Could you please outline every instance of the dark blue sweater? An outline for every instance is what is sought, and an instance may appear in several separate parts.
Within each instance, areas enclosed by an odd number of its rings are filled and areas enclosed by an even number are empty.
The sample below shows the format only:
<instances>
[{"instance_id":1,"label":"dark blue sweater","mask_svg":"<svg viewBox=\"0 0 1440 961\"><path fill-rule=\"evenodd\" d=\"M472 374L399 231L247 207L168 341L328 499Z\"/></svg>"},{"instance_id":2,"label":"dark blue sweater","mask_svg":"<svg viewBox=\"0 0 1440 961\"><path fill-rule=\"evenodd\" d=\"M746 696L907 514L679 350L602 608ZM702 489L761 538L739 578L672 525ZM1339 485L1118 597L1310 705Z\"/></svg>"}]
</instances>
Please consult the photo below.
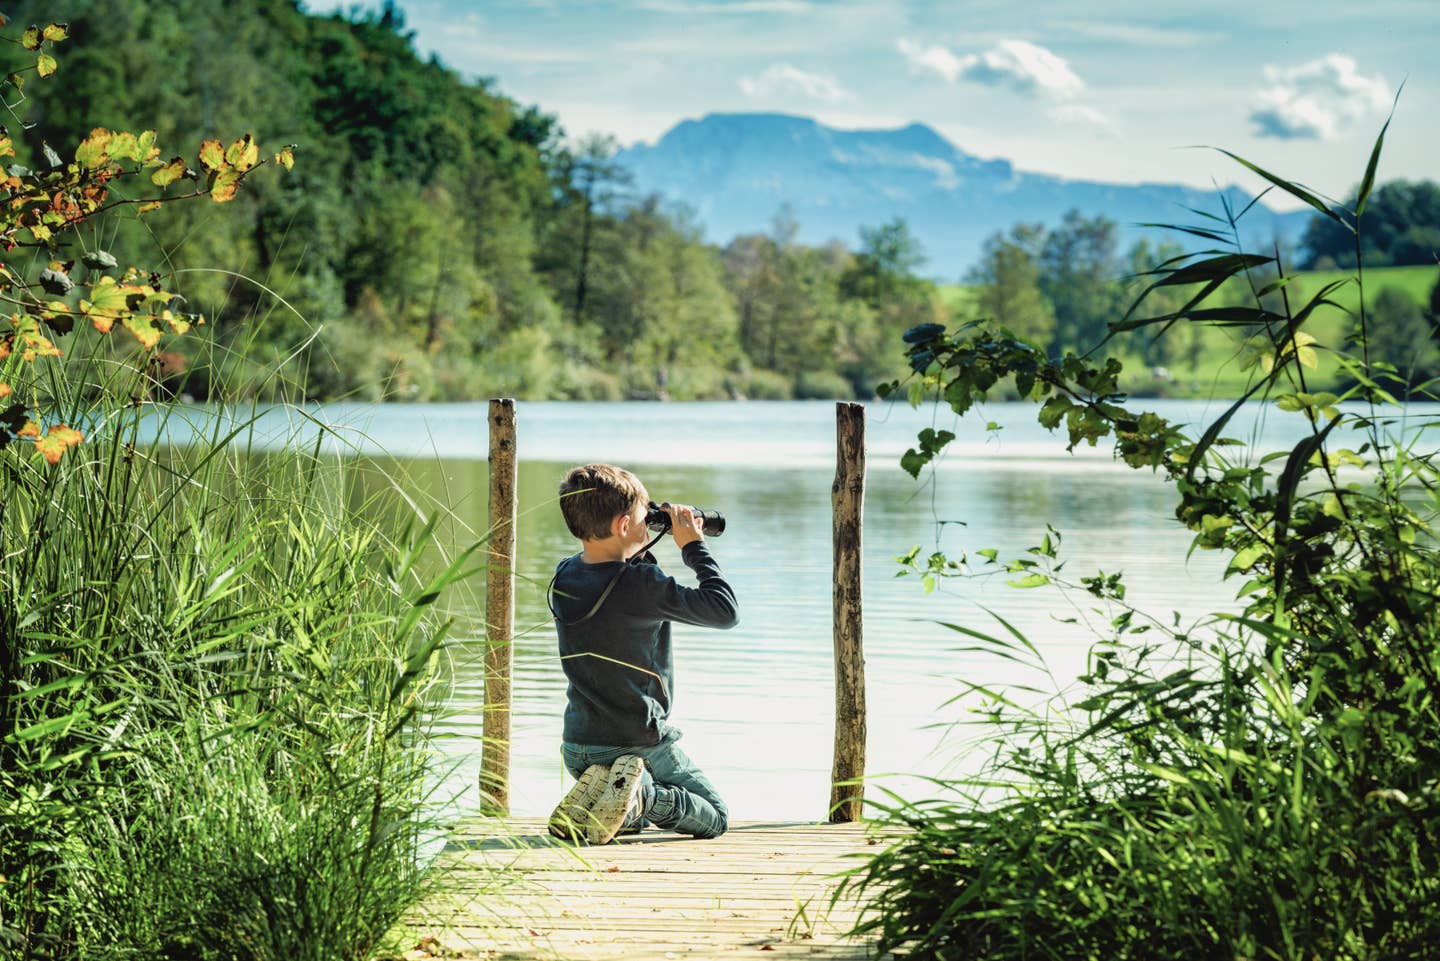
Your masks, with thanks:
<instances>
[{"instance_id":1,"label":"dark blue sweater","mask_svg":"<svg viewBox=\"0 0 1440 961\"><path fill-rule=\"evenodd\" d=\"M663 572L648 552L637 562L586 563L578 554L559 562L553 587L559 649L568 682L563 738L568 743L605 746L649 746L667 739L674 688L670 621L716 628L731 628L738 622L737 600L703 541L695 541L682 548L682 561L698 574L699 588L685 587ZM571 623L583 619L620 569L619 580L597 612L582 624Z\"/></svg>"}]
</instances>

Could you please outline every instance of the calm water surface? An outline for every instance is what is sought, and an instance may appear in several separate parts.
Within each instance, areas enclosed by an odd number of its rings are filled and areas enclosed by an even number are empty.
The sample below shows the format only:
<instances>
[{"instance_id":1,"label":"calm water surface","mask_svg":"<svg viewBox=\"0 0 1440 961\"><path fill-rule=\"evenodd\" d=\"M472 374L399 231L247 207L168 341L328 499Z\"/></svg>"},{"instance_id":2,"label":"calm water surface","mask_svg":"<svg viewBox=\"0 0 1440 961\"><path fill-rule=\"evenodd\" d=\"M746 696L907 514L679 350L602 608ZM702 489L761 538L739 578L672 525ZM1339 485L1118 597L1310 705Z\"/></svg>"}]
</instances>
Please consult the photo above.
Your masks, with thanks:
<instances>
[{"instance_id":1,"label":"calm water surface","mask_svg":"<svg viewBox=\"0 0 1440 961\"><path fill-rule=\"evenodd\" d=\"M520 486L513 744L513 810L519 814L545 814L568 785L558 754L565 689L543 593L556 561L577 549L555 504L555 488L566 467L600 459L636 469L654 497L723 510L729 530L710 544L741 602L741 624L727 632L676 626L675 720L685 733L683 745L715 781L737 818L821 818L826 810L833 730L830 485L835 472L833 403L586 404L518 403ZM1223 558L1203 551L1186 558L1190 537L1173 519L1174 493L1157 477L1115 465L1103 450L1066 454L1063 441L1034 425L1034 407L1000 404L962 421L879 402L867 408L868 475L864 518L865 642L869 730L868 768L881 785L904 795L924 796L923 776L975 767L960 738L944 729L965 716L962 705L948 703L969 683L1049 683L1001 659L962 650L970 643L940 621L1000 633L999 615L1039 646L1058 685L1082 673L1092 634L1063 618L1106 620L1088 595L1008 588L1002 578L953 580L928 597L915 577L897 577L896 557L916 545L952 553L993 547L1012 557L1041 540L1047 521L1061 532L1068 575L1124 571L1131 601L1168 621L1175 611L1185 620L1232 605L1235 583L1222 581ZM358 450L388 451L419 496L447 505L474 531L486 528L486 405L356 405L317 407L311 416L341 428ZM479 763L483 672L482 612L474 599L462 622L473 625L453 648L454 694L442 723L442 749L454 766L449 788L473 805ZM919 428L935 424L959 435L932 478L916 483L897 464ZM1303 426L1295 417L1255 416L1230 431L1267 448L1295 443ZM1146 406L1181 422L1204 423L1224 406L1154 401ZM663 567L694 584L668 538L656 551Z\"/></svg>"}]
</instances>

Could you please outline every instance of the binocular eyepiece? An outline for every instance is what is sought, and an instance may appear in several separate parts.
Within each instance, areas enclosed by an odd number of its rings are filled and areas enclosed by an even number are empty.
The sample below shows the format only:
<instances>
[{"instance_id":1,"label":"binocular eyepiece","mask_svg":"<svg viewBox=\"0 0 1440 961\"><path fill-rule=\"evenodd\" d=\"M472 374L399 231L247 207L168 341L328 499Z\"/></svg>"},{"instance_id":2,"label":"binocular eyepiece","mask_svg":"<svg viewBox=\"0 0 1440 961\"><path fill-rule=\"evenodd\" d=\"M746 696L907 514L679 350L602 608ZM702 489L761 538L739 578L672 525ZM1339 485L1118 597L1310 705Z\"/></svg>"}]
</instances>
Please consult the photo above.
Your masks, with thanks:
<instances>
[{"instance_id":1,"label":"binocular eyepiece","mask_svg":"<svg viewBox=\"0 0 1440 961\"><path fill-rule=\"evenodd\" d=\"M719 511L694 509L694 515L702 521L702 533L706 536L717 536L723 534L726 528L725 518ZM649 504L645 520L646 526L651 530L658 533L668 532L671 528L670 515L652 500Z\"/></svg>"}]
</instances>

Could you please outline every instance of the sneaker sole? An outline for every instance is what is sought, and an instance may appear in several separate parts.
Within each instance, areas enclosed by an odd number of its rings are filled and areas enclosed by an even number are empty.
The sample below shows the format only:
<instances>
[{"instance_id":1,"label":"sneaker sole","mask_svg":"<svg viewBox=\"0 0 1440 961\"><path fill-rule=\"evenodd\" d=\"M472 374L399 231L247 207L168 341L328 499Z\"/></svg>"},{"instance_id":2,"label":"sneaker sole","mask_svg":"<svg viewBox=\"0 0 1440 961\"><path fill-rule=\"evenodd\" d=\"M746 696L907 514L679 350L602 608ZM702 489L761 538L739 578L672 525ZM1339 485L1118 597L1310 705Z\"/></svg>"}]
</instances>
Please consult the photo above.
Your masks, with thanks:
<instances>
[{"instance_id":1,"label":"sneaker sole","mask_svg":"<svg viewBox=\"0 0 1440 961\"><path fill-rule=\"evenodd\" d=\"M584 825L590 821L589 809L605 789L611 768L605 765L595 764L587 768L550 815L547 827L550 834L558 839L576 841L584 836Z\"/></svg>"},{"instance_id":2,"label":"sneaker sole","mask_svg":"<svg viewBox=\"0 0 1440 961\"><path fill-rule=\"evenodd\" d=\"M643 759L634 755L623 755L612 764L602 792L590 807L588 819L584 826L584 837L590 844L605 844L614 839L642 788L644 765Z\"/></svg>"}]
</instances>

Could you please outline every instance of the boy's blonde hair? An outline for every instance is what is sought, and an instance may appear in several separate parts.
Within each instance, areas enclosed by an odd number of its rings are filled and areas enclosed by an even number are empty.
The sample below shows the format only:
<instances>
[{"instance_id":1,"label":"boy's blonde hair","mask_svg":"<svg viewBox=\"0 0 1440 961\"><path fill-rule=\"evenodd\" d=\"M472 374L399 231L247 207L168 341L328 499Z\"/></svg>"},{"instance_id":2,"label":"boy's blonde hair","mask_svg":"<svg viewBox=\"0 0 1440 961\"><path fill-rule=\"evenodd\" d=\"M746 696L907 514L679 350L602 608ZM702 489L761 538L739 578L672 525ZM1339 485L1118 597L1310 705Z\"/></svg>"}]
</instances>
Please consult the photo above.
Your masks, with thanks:
<instances>
[{"instance_id":1,"label":"boy's blonde hair","mask_svg":"<svg viewBox=\"0 0 1440 961\"><path fill-rule=\"evenodd\" d=\"M629 514L637 504L647 504L649 498L645 487L632 472L607 464L590 464L571 468L559 485L560 506L569 531L580 540L601 539L611 536L611 523L617 516Z\"/></svg>"}]
</instances>

